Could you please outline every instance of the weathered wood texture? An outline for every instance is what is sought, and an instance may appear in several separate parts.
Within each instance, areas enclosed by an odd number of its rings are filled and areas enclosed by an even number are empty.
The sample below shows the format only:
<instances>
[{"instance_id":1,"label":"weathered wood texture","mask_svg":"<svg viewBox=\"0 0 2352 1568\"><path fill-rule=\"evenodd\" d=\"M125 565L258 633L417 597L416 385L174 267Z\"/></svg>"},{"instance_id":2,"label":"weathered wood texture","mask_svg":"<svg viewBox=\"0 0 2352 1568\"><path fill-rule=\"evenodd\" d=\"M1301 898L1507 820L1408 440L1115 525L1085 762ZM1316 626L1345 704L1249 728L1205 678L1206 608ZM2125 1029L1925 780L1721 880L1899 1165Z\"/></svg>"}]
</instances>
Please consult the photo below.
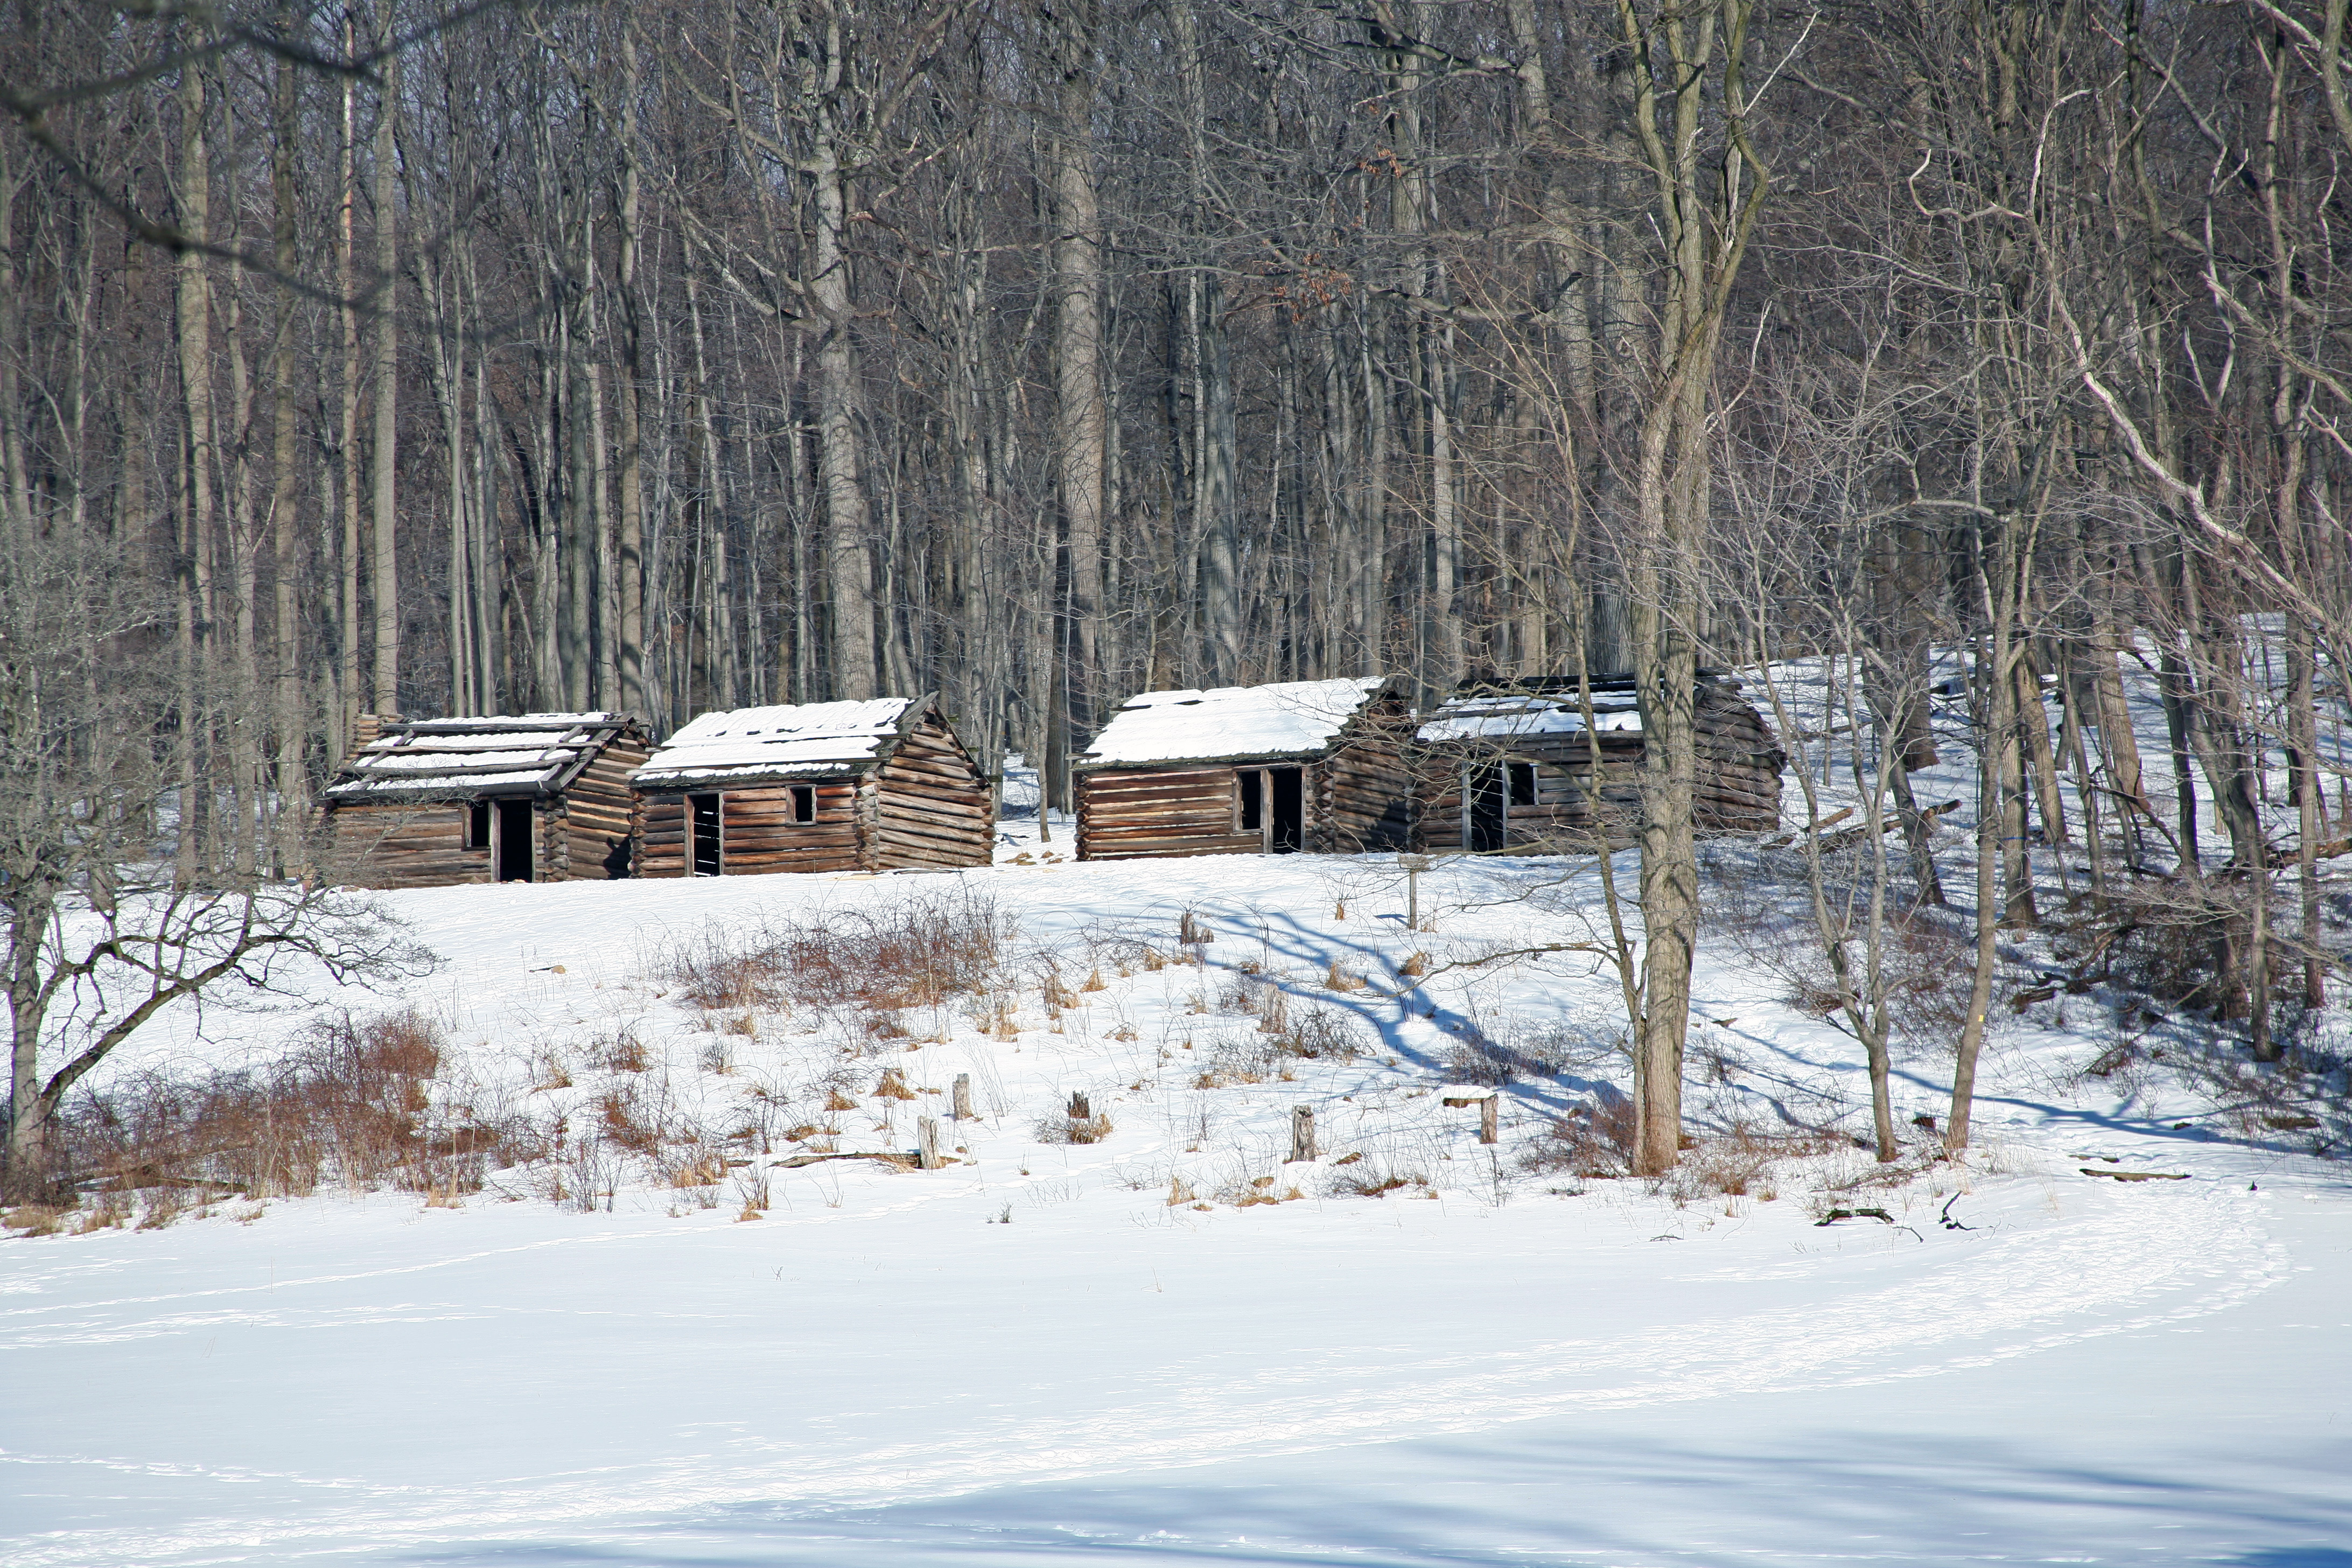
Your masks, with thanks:
<instances>
[{"instance_id":1,"label":"weathered wood texture","mask_svg":"<svg viewBox=\"0 0 2352 1568\"><path fill-rule=\"evenodd\" d=\"M717 779L708 787L636 791L635 875L651 879L690 876L685 800L691 793L720 795L721 875L959 868L990 863L995 835L992 798L986 783L934 705L876 763L830 775L736 785ZM792 793L795 787L814 789L814 821L796 821Z\"/></svg>"},{"instance_id":2,"label":"weathered wood texture","mask_svg":"<svg viewBox=\"0 0 2352 1568\"><path fill-rule=\"evenodd\" d=\"M1591 738L1582 733L1530 735L1490 742L1444 742L1423 747L1417 844L1427 849L1471 848L1470 804L1465 786L1484 770L1516 762L1534 765L1535 804L1511 803L1506 781L1504 819L1507 848L1519 852L1589 851L1599 828L1619 847L1635 841L1640 820L1639 771L1643 747L1640 731L1604 731L1599 738L1597 773ZM1766 832L1779 826L1784 752L1760 715L1734 691L1711 683L1701 688L1696 717L1694 816L1701 835ZM1591 798L1595 784L1600 799L1597 819Z\"/></svg>"},{"instance_id":3,"label":"weathered wood texture","mask_svg":"<svg viewBox=\"0 0 2352 1568\"><path fill-rule=\"evenodd\" d=\"M489 850L465 848L467 805L463 802L337 805L325 813L327 831L324 872L333 881L346 885L383 889L457 885L493 880Z\"/></svg>"},{"instance_id":4,"label":"weathered wood texture","mask_svg":"<svg viewBox=\"0 0 2352 1568\"><path fill-rule=\"evenodd\" d=\"M1208 766L1181 763L1148 767L1090 770L1077 780L1077 858L1091 860L1263 853L1268 838L1263 829L1241 827L1238 774L1248 767L1299 767L1302 771L1303 850L1309 853L1352 854L1404 847L1410 839L1414 775L1404 749L1412 716L1400 697L1382 697L1367 705L1324 752Z\"/></svg>"},{"instance_id":5,"label":"weathered wood texture","mask_svg":"<svg viewBox=\"0 0 2352 1568\"><path fill-rule=\"evenodd\" d=\"M491 848L467 845L468 814L475 802L527 799L531 802L531 881L614 879L629 874L634 801L626 775L650 754L650 741L643 728L631 721L617 728L561 791L551 795L453 791L451 798L391 802L331 800L321 805L327 840L322 871L332 880L348 885L384 889L458 885L496 880ZM355 734L355 753L378 739L383 721L362 725Z\"/></svg>"}]
</instances>

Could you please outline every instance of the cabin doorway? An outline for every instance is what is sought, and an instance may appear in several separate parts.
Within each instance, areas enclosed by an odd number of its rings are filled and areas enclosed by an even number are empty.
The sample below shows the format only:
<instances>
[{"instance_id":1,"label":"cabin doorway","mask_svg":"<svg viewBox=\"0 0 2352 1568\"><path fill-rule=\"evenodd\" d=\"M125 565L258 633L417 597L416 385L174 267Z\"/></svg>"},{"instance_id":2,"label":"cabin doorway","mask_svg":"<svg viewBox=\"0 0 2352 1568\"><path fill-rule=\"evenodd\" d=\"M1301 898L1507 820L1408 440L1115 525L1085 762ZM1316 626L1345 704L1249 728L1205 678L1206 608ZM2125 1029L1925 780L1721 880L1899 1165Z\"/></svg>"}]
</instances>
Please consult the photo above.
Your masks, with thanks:
<instances>
[{"instance_id":1,"label":"cabin doorway","mask_svg":"<svg viewBox=\"0 0 2352 1568\"><path fill-rule=\"evenodd\" d=\"M494 802L496 819L491 839L496 879L500 882L528 882L533 880L533 803L529 799L511 799Z\"/></svg>"},{"instance_id":2,"label":"cabin doorway","mask_svg":"<svg viewBox=\"0 0 2352 1568\"><path fill-rule=\"evenodd\" d=\"M1279 767L1266 770L1270 795L1269 827L1267 847L1271 854L1298 853L1304 847L1303 768Z\"/></svg>"},{"instance_id":3,"label":"cabin doorway","mask_svg":"<svg viewBox=\"0 0 2352 1568\"><path fill-rule=\"evenodd\" d=\"M721 876L723 869L723 847L721 837L721 795L714 793L688 795L691 874L696 878Z\"/></svg>"},{"instance_id":4,"label":"cabin doorway","mask_svg":"<svg viewBox=\"0 0 2352 1568\"><path fill-rule=\"evenodd\" d=\"M1237 769L1236 826L1241 832L1258 834L1262 853L1283 854L1298 852L1305 847L1303 768L1297 767Z\"/></svg>"},{"instance_id":5,"label":"cabin doorway","mask_svg":"<svg viewBox=\"0 0 2352 1568\"><path fill-rule=\"evenodd\" d=\"M1506 847L1506 811L1508 785L1507 764L1498 763L1475 764L1465 770L1465 787L1467 847L1474 852L1496 852Z\"/></svg>"}]
</instances>

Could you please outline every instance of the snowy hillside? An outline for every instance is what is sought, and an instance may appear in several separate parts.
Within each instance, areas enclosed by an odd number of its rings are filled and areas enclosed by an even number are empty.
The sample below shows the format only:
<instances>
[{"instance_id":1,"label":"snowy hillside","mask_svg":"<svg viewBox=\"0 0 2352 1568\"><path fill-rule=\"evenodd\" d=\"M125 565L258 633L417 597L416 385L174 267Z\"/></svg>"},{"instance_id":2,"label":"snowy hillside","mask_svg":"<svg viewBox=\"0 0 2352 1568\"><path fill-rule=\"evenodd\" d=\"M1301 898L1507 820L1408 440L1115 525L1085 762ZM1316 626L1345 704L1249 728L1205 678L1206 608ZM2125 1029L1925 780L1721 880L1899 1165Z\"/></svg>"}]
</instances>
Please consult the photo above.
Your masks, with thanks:
<instances>
[{"instance_id":1,"label":"snowy hillside","mask_svg":"<svg viewBox=\"0 0 2352 1568\"><path fill-rule=\"evenodd\" d=\"M0 1243L0 1560L16 1567L198 1563L534 1563L2083 1562L2352 1563L2352 1210L2336 1125L2274 1081L2255 1097L2165 1064L2175 1020L2131 1023L2096 986L2024 991L2043 950L2014 949L1967 1162L1933 1159L1952 1062L1931 1013L1964 953L1933 947L1916 957L1923 1023L1898 1042L1896 1121L1917 1146L1889 1173L1864 1151L1869 1093L1856 1047L1803 1002L1804 971L1763 916L1785 889L1766 849L1715 850L1689 1068L1692 1152L1663 1184L1612 1173L1607 1130L1626 1082L1615 972L1580 945L1606 936L1590 860L1454 860L1420 879L1416 931L1393 858L1276 858L1075 865L1029 818L1012 828L996 868L961 874L462 888L385 899L445 963L401 996L320 994L314 1009L178 1018L114 1062L109 1082L271 1062L346 1016L357 1039L390 1018L432 1048L414 1089L442 1173L425 1191L191 1196L186 1213ZM856 952L887 938L898 990L880 996ZM1923 799L1967 795L1957 761L1918 781ZM1298 1107L1312 1110L1318 1157L1288 1161ZM911 1169L924 1117L950 1163ZM1499 1094L1499 1142L1482 1143L1476 1099Z\"/></svg>"}]
</instances>

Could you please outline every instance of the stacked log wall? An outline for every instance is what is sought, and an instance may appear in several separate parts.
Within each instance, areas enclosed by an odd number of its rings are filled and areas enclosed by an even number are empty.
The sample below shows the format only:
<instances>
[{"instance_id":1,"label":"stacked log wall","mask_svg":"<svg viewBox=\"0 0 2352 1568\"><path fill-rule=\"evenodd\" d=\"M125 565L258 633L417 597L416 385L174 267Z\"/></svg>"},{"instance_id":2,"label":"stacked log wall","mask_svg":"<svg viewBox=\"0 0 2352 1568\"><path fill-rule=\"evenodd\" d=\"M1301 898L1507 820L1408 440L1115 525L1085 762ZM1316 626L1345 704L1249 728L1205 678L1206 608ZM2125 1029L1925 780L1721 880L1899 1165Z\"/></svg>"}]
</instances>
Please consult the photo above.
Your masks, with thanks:
<instances>
[{"instance_id":1,"label":"stacked log wall","mask_svg":"<svg viewBox=\"0 0 2352 1568\"><path fill-rule=\"evenodd\" d=\"M860 796L869 786L865 779L827 780L800 786L814 789L814 821L796 822L791 784L771 783L729 789L646 791L638 795L635 875L646 879L679 879L691 875L686 858L686 795L713 792L721 795L722 876L871 869L863 851Z\"/></svg>"},{"instance_id":2,"label":"stacked log wall","mask_svg":"<svg viewBox=\"0 0 2352 1568\"><path fill-rule=\"evenodd\" d=\"M488 882L493 879L489 851L465 847L467 805L461 803L338 805L330 807L329 875L345 885L385 889Z\"/></svg>"},{"instance_id":3,"label":"stacked log wall","mask_svg":"<svg viewBox=\"0 0 2352 1568\"><path fill-rule=\"evenodd\" d=\"M993 859L995 831L992 797L986 781L944 722L931 713L904 737L874 775L873 818L874 862L877 868L942 869L987 865Z\"/></svg>"},{"instance_id":4,"label":"stacked log wall","mask_svg":"<svg viewBox=\"0 0 2352 1568\"><path fill-rule=\"evenodd\" d=\"M1263 847L1260 832L1238 830L1235 825L1235 768L1228 766L1091 772L1081 775L1078 786L1078 859L1090 860L1256 853Z\"/></svg>"},{"instance_id":5,"label":"stacked log wall","mask_svg":"<svg viewBox=\"0 0 2352 1568\"><path fill-rule=\"evenodd\" d=\"M1400 745L1384 738L1347 745L1311 771L1316 803L1307 847L1322 853L1356 854L1404 848L1411 843L1416 781Z\"/></svg>"},{"instance_id":6,"label":"stacked log wall","mask_svg":"<svg viewBox=\"0 0 2352 1568\"><path fill-rule=\"evenodd\" d=\"M549 835L560 844L560 856L550 858L562 867L562 879L609 879L630 874L635 797L626 775L648 758L649 748L632 738L608 743L562 795L557 811L559 822Z\"/></svg>"}]
</instances>

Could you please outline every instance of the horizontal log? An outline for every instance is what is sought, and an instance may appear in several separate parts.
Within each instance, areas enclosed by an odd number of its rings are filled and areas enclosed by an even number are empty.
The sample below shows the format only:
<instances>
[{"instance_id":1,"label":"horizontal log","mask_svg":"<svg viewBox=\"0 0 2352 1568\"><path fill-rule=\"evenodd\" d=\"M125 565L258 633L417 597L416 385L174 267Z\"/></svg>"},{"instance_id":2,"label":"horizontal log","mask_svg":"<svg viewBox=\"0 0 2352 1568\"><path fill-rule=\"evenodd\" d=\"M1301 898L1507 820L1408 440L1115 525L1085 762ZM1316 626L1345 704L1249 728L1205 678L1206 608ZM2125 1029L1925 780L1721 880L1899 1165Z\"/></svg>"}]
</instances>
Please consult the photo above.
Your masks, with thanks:
<instances>
[{"instance_id":1,"label":"horizontal log","mask_svg":"<svg viewBox=\"0 0 2352 1568\"><path fill-rule=\"evenodd\" d=\"M723 874L730 876L813 874L866 869L863 858L856 853L835 853L826 856L765 858L756 860L729 861Z\"/></svg>"},{"instance_id":2,"label":"horizontal log","mask_svg":"<svg viewBox=\"0 0 2352 1568\"><path fill-rule=\"evenodd\" d=\"M809 853L855 849L860 841L856 830L846 826L835 827L820 825L804 825L786 830L730 832L722 838L723 851L730 858L738 855Z\"/></svg>"},{"instance_id":3,"label":"horizontal log","mask_svg":"<svg viewBox=\"0 0 2352 1568\"><path fill-rule=\"evenodd\" d=\"M977 792L959 796L935 791L908 789L902 784L885 784L877 795L878 802L887 808L895 805L898 809L928 813L980 823L988 817L985 795Z\"/></svg>"},{"instance_id":4,"label":"horizontal log","mask_svg":"<svg viewBox=\"0 0 2352 1568\"><path fill-rule=\"evenodd\" d=\"M1108 841L1139 837L1231 837L1245 831L1255 837L1255 830L1236 830L1228 814L1221 814L1212 818L1161 817L1147 819L1089 820L1080 824L1088 836Z\"/></svg>"},{"instance_id":5,"label":"horizontal log","mask_svg":"<svg viewBox=\"0 0 2352 1568\"><path fill-rule=\"evenodd\" d=\"M1178 818L1204 820L1218 817L1231 818L1237 806L1229 796L1215 796L1205 799L1192 798L1164 801L1128 802L1090 801L1081 804L1083 813L1094 821L1146 821Z\"/></svg>"},{"instance_id":6,"label":"horizontal log","mask_svg":"<svg viewBox=\"0 0 2352 1568\"><path fill-rule=\"evenodd\" d=\"M913 857L929 863L955 868L987 864L990 858L989 847L978 845L957 847L939 841L904 834L885 827L879 837L886 862L893 857Z\"/></svg>"},{"instance_id":7,"label":"horizontal log","mask_svg":"<svg viewBox=\"0 0 2352 1568\"><path fill-rule=\"evenodd\" d=\"M1206 780L1191 779L1171 782L1155 781L1111 785L1086 782L1079 786L1079 795L1084 800L1112 802L1171 799L1232 798L1237 791L1234 777L1230 774Z\"/></svg>"},{"instance_id":8,"label":"horizontal log","mask_svg":"<svg viewBox=\"0 0 2352 1568\"><path fill-rule=\"evenodd\" d=\"M898 794L982 805L989 799L989 792L984 783L974 776L952 780L902 773L877 774L877 788L878 794Z\"/></svg>"},{"instance_id":9,"label":"horizontal log","mask_svg":"<svg viewBox=\"0 0 2352 1568\"><path fill-rule=\"evenodd\" d=\"M1259 853L1256 841L1252 839L1238 843L1212 840L1177 840L1157 845L1108 847L1081 846L1080 859L1103 861L1136 858L1190 858L1213 855Z\"/></svg>"},{"instance_id":10,"label":"horizontal log","mask_svg":"<svg viewBox=\"0 0 2352 1568\"><path fill-rule=\"evenodd\" d=\"M957 854L969 853L974 846L993 846L993 835L977 831L962 824L943 822L885 812L872 827L877 834L894 834L935 844L944 851Z\"/></svg>"},{"instance_id":11,"label":"horizontal log","mask_svg":"<svg viewBox=\"0 0 2352 1568\"><path fill-rule=\"evenodd\" d=\"M739 804L782 804L790 802L793 790L814 789L815 801L821 805L829 803L842 805L853 800L862 787L862 783L834 782L810 784L777 784L739 788L688 792L695 794L720 793L730 806Z\"/></svg>"},{"instance_id":12,"label":"horizontal log","mask_svg":"<svg viewBox=\"0 0 2352 1568\"><path fill-rule=\"evenodd\" d=\"M951 816L928 806L899 806L890 802L882 802L882 807L875 816L875 820L887 826L899 826L952 839L985 839L995 835L988 831L988 823L978 816Z\"/></svg>"},{"instance_id":13,"label":"horizontal log","mask_svg":"<svg viewBox=\"0 0 2352 1568\"><path fill-rule=\"evenodd\" d=\"M815 821L802 822L787 813L767 811L737 813L730 811L722 819L723 831L730 836L739 830L779 837L808 836L854 833L856 829L856 818L850 813L820 814Z\"/></svg>"},{"instance_id":14,"label":"horizontal log","mask_svg":"<svg viewBox=\"0 0 2352 1568\"><path fill-rule=\"evenodd\" d=\"M1105 791L1083 790L1077 798L1081 808L1118 811L1148 810L1164 806L1202 806L1213 804L1231 807L1238 795L1230 781L1212 790L1194 787Z\"/></svg>"},{"instance_id":15,"label":"horizontal log","mask_svg":"<svg viewBox=\"0 0 2352 1568\"><path fill-rule=\"evenodd\" d=\"M1139 784L1168 784L1231 779L1234 770L1231 764L1203 767L1087 772L1078 776L1081 790L1097 788L1115 789Z\"/></svg>"},{"instance_id":16,"label":"horizontal log","mask_svg":"<svg viewBox=\"0 0 2352 1568\"><path fill-rule=\"evenodd\" d=\"M1090 850L1098 847L1107 852L1149 847L1154 846L1201 847L1203 853L1247 853L1258 851L1262 846L1262 837L1256 832L1235 833L1229 831L1214 833L1174 831L1158 834L1139 833L1102 834L1089 831L1081 836L1081 844Z\"/></svg>"},{"instance_id":17,"label":"horizontal log","mask_svg":"<svg viewBox=\"0 0 2352 1568\"><path fill-rule=\"evenodd\" d=\"M893 775L935 780L943 784L961 784L976 779L976 771L950 758L936 758L913 754L902 748L887 760L877 771L879 776L887 777Z\"/></svg>"},{"instance_id":18,"label":"horizontal log","mask_svg":"<svg viewBox=\"0 0 2352 1568\"><path fill-rule=\"evenodd\" d=\"M965 760L969 755L946 731L925 723L908 732L898 742L897 749L899 753L957 762Z\"/></svg>"}]
</instances>

